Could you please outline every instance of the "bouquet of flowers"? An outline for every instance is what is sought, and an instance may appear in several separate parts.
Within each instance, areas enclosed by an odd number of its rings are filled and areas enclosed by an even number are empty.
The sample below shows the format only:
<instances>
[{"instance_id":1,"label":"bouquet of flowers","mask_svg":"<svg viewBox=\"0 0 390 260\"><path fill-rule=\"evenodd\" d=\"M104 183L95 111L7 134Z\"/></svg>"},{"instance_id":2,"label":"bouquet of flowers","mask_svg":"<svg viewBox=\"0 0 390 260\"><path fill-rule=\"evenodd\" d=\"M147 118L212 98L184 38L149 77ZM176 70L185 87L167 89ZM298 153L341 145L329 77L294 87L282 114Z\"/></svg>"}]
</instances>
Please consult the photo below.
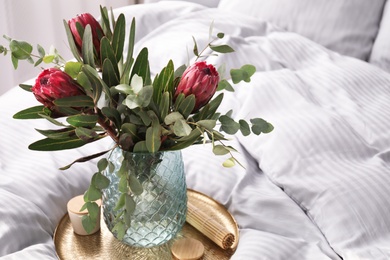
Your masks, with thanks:
<instances>
[{"instance_id":1,"label":"bouquet of flowers","mask_svg":"<svg viewBox=\"0 0 390 260\"><path fill-rule=\"evenodd\" d=\"M232 48L225 44L216 44L224 38L224 33L215 34L203 50L199 50L195 38L193 51L197 59L192 65L175 67L172 61L167 61L167 65L152 80L148 58L148 48L143 48L134 58L135 32L135 19L131 22L129 35L125 34L126 24L124 15L120 14L116 19L105 7L101 7L101 19L100 23L91 15L86 13L64 22L69 45L75 60L66 62L54 48L48 54L39 44L35 55L31 44L4 36L9 42L9 47L0 45L0 53L10 54L15 70L20 60L26 60L38 67L41 63L54 64L51 68L45 69L39 74L34 85L19 85L24 89L32 92L41 105L26 109L14 115L15 119L45 119L56 125L55 129L47 130L36 130L46 138L30 144L29 149L47 151L77 148L105 137L113 138L114 147L77 160L62 168L67 169L77 162L84 162L102 156L116 147L134 153L153 153L160 151L179 150L194 144L212 143L212 149L215 155L229 155L223 165L229 168L238 162L233 155L235 149L224 142L228 140L225 134L232 135L239 131L245 136L251 134L269 133L274 128L271 124L260 118L254 118L247 122L241 119L237 121L231 117L231 111L222 115L217 110L223 99L223 91L235 91L229 81L220 75L214 65L199 60L205 59L204 52L208 47L213 51L211 55L233 52ZM92 202L101 197L101 190L108 186L108 180L101 173L108 165L107 160L101 159L98 163L98 172L93 176L90 187L84 197L89 214L85 221L87 227L96 217L98 207ZM240 68L230 70L231 83L249 82L256 69L251 65L245 65ZM216 91L222 91L216 96ZM128 44L125 49L126 39Z\"/></svg>"}]
</instances>

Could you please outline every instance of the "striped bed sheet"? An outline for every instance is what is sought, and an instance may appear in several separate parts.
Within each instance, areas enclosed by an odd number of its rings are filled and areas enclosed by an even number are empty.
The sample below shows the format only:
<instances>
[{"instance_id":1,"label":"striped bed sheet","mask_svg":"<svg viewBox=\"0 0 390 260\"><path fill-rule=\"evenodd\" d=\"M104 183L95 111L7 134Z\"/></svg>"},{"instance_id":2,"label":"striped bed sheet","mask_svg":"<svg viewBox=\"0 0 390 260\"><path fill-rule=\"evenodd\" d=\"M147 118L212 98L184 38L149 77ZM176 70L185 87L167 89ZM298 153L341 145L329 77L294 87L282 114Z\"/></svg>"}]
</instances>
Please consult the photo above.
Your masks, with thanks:
<instances>
[{"instance_id":1,"label":"striped bed sheet","mask_svg":"<svg viewBox=\"0 0 390 260\"><path fill-rule=\"evenodd\" d=\"M203 7L194 3L174 2L154 4L131 6L116 11L125 13L128 22L134 15L138 22L136 52L145 46L149 48L152 74L156 74L171 58L176 65L190 63L187 51L192 49L192 35L196 38L200 46L208 41L209 24L214 20L214 32L225 32L227 41L236 51L233 55L209 56L208 62L217 64L226 63L226 71L249 63L255 65L257 70L250 83L240 84L233 93L226 91L221 113L233 109L235 119L261 117L274 124L275 130L267 135L245 137L238 134L230 141L239 151L237 157L246 166L226 169L220 165L224 158L214 156L208 145L193 146L182 151L185 162L188 187L203 192L224 204L237 220L240 228L240 242L232 259L298 259L390 259L390 202L388 195L390 180L390 74L362 61L335 53L297 34L282 31L271 24L241 15ZM52 235L57 224L66 211L66 202L86 189L94 169L94 162L79 164L64 172L57 170L75 159L106 147L111 142L104 140L75 150L50 153L28 151L27 145L41 137L32 128L45 129L51 126L45 121L15 121L11 116L23 108L37 104L32 95L16 87L0 97L0 198L0 257L6 259L56 259Z\"/></svg>"}]
</instances>

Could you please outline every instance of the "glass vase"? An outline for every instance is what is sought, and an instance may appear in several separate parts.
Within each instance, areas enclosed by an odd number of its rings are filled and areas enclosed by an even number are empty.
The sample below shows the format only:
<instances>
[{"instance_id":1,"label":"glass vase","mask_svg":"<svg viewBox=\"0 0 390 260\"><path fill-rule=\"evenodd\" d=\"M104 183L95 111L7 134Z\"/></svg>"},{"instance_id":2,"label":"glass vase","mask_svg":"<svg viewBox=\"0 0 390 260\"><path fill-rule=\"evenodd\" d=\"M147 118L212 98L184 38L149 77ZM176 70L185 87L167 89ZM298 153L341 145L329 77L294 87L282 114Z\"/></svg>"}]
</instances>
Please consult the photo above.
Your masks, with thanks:
<instances>
[{"instance_id":1,"label":"glass vase","mask_svg":"<svg viewBox=\"0 0 390 260\"><path fill-rule=\"evenodd\" d=\"M108 188L103 190L103 217L108 228L114 236L118 238L118 230L114 228L118 221L130 223L129 228L123 227L125 230L124 238L120 240L125 244L136 247L151 247L161 245L171 240L181 229L184 224L186 218L187 204L187 195L185 177L182 156L180 151L171 151L152 153L135 153L125 152L119 148L115 148L108 158L114 167L108 167L104 174L110 180L110 184ZM121 196L120 185L120 177L123 172L123 160L126 160L127 167L126 172L128 182L134 181L141 185L143 189L142 193L138 195L134 195L130 188L130 193L135 203L135 209L128 219L123 219L127 216L120 210L116 210L116 206ZM130 176L134 176L138 179L136 180Z\"/></svg>"}]
</instances>

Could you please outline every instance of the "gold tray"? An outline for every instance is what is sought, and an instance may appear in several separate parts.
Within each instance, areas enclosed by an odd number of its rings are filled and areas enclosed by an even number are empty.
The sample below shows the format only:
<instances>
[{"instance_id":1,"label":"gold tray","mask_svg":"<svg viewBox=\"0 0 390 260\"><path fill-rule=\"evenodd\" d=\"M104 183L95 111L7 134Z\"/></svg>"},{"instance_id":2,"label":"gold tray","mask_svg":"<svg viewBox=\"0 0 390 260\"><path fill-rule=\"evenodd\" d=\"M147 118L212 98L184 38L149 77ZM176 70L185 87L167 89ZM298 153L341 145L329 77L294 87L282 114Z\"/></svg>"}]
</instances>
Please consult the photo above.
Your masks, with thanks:
<instances>
[{"instance_id":1,"label":"gold tray","mask_svg":"<svg viewBox=\"0 0 390 260\"><path fill-rule=\"evenodd\" d=\"M58 258L63 260L86 259L111 259L154 260L156 259L161 260L173 258L170 251L171 242L161 246L145 249L130 247L123 244L114 237L107 228L102 217L101 222L101 229L97 233L87 236L81 236L74 233L67 213L61 220L54 233L54 242ZM232 215L228 212L224 206L211 198L199 192L188 189L187 193L189 201L217 220L231 232L234 234L236 239L231 249L223 250L213 242L197 230L186 222L182 230L177 238L186 237L194 238L202 242L205 248L204 256L200 259L207 260L221 260L230 259L237 247L239 238L238 226Z\"/></svg>"}]
</instances>

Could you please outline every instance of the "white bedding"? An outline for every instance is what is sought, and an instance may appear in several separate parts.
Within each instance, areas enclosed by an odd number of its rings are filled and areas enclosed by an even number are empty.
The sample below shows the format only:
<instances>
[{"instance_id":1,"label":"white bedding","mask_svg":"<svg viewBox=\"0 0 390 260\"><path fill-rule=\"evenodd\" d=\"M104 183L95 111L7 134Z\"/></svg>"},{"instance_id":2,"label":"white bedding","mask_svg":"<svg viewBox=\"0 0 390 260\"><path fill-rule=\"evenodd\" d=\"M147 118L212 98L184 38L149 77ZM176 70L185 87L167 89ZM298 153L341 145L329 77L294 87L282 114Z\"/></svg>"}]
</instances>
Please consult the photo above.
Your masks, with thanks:
<instances>
[{"instance_id":1,"label":"white bedding","mask_svg":"<svg viewBox=\"0 0 390 260\"><path fill-rule=\"evenodd\" d=\"M274 125L275 129L270 135L244 137L237 135L231 143L241 151L238 157L246 165L245 169L238 167L226 169L221 166L222 158L215 157L207 146L194 146L183 151L186 169L188 187L205 193L223 203L235 217L240 227L240 243L232 259L376 259L390 259L390 201L387 196L390 184L390 74L362 61L337 54L297 34L285 32L264 21L191 3L179 2L162 3L133 6L116 10L125 13L128 22L134 15L137 19L137 52L144 46L149 47L152 74L157 73L171 58L177 66L188 62L187 52L192 49L192 35L197 39L200 46L207 41L209 24L214 20L215 32L223 31L229 44L237 51L233 54L209 58L212 63L226 63L228 69L250 63L258 68L250 84L241 84L234 93L227 93L222 110L234 109L236 118L262 117ZM0 252L3 259L56 259L52 235L57 224L66 211L66 202L72 197L84 192L95 169L94 162L79 164L64 172L56 170L75 159L108 145L109 139L76 150L50 153L28 151L27 145L41 137L33 128L44 129L51 126L44 121L18 121L11 118L14 113L26 107L37 104L32 95L17 87L0 97Z\"/></svg>"}]
</instances>

